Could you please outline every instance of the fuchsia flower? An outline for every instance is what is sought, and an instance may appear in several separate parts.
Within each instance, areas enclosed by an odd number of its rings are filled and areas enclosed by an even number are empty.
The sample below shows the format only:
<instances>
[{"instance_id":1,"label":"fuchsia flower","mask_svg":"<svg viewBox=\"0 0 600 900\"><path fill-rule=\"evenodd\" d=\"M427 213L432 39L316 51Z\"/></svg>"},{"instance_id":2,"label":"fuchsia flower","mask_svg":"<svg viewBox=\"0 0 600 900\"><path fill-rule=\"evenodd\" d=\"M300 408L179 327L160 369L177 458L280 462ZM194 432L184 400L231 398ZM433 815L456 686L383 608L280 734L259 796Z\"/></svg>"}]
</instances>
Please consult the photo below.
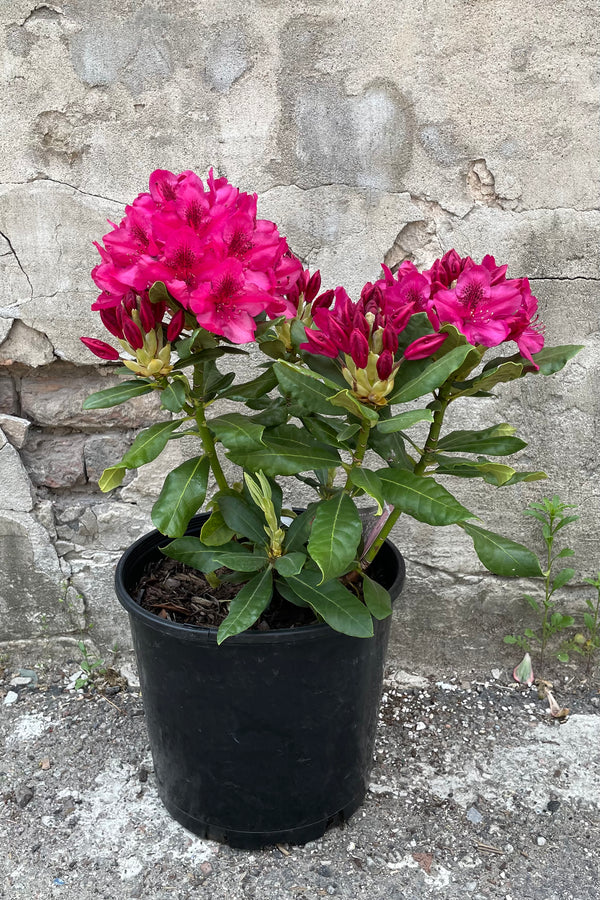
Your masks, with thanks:
<instances>
[{"instance_id":1,"label":"fuchsia flower","mask_svg":"<svg viewBox=\"0 0 600 900\"><path fill-rule=\"evenodd\" d=\"M367 284L363 289L360 300L355 304L342 287L336 288L333 310L323 303L314 308L312 317L317 329L306 328L306 343L300 345L300 349L340 360L343 374L355 394L362 400L380 406L388 402L384 399L392 390L395 372L400 364L394 360L398 347L398 334L405 325L404 311L398 311L392 303L388 303L384 293L377 285Z\"/></svg>"},{"instance_id":2,"label":"fuchsia flower","mask_svg":"<svg viewBox=\"0 0 600 900\"><path fill-rule=\"evenodd\" d=\"M215 178L211 169L206 184L189 170L177 175L165 170L157 170L150 176L149 193L140 194L126 210L125 218L104 237L104 247L97 245L102 261L92 272L92 277L102 292L91 308L105 311L120 307L130 291L141 297L156 281L162 281L182 309L192 312L201 326L236 343L253 340L256 325L255 318L262 311L271 316L294 314L286 297L302 273L302 265L290 252L274 223L256 218L257 197L240 191L223 178ZM127 331L126 338L134 347L140 340L131 325L110 321L111 328ZM140 308L140 315L145 318L147 323L146 309Z\"/></svg>"},{"instance_id":3,"label":"fuchsia flower","mask_svg":"<svg viewBox=\"0 0 600 900\"><path fill-rule=\"evenodd\" d=\"M497 266L494 257L486 255L479 266L469 257L462 258L452 249L421 274L410 261L403 262L395 276L384 266L384 277L375 284L384 294L388 303L397 309L396 322L402 329L414 313L425 312L436 334L419 338L410 344L405 351L406 358L413 359L425 358L437 352L447 338L439 330L443 324L453 324L472 344L492 347L511 340L516 341L520 352L533 363L531 354L542 349L544 341L541 326L536 318L537 300L532 296L527 279L506 279L507 266Z\"/></svg>"}]
</instances>

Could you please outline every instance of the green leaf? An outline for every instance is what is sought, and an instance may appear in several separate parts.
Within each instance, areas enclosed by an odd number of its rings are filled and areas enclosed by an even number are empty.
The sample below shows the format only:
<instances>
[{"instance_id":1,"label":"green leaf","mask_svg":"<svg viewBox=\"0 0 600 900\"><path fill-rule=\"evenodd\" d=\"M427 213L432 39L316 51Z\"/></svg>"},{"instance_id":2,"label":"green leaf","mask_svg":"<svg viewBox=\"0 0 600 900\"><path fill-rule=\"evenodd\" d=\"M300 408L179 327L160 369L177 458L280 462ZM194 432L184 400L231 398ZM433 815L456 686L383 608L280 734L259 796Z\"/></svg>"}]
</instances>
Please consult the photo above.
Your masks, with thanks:
<instances>
[{"instance_id":1,"label":"green leaf","mask_svg":"<svg viewBox=\"0 0 600 900\"><path fill-rule=\"evenodd\" d=\"M360 431L361 427L358 423L351 423L343 425L339 430L338 433L338 440L344 443L351 439L355 435Z\"/></svg>"},{"instance_id":2,"label":"green leaf","mask_svg":"<svg viewBox=\"0 0 600 900\"><path fill-rule=\"evenodd\" d=\"M378 476L372 471L360 467L351 469L349 475L351 483L356 487L361 489L367 494L377 501L377 515L381 514L385 499L382 483Z\"/></svg>"},{"instance_id":3,"label":"green leaf","mask_svg":"<svg viewBox=\"0 0 600 900\"><path fill-rule=\"evenodd\" d=\"M267 537L264 527L266 523L264 518L255 505L251 505L240 495L232 492L231 494L219 493L218 498L218 507L227 525L240 535L250 540L259 546L264 546L267 542Z\"/></svg>"},{"instance_id":4,"label":"green leaf","mask_svg":"<svg viewBox=\"0 0 600 900\"><path fill-rule=\"evenodd\" d=\"M347 388L330 397L330 402L336 407L342 408L364 421L368 421L373 425L377 424L379 418L376 411L360 402Z\"/></svg>"},{"instance_id":5,"label":"green leaf","mask_svg":"<svg viewBox=\"0 0 600 900\"><path fill-rule=\"evenodd\" d=\"M149 288L149 298L151 303L155 303L164 302L168 304L173 299L169 293L163 281L157 281Z\"/></svg>"},{"instance_id":6,"label":"green leaf","mask_svg":"<svg viewBox=\"0 0 600 900\"><path fill-rule=\"evenodd\" d=\"M310 370L323 376L330 381L334 382L337 386L336 390L347 387L347 383L342 375L340 367L336 360L316 354L312 354L304 351L300 351L300 357L306 364Z\"/></svg>"},{"instance_id":7,"label":"green leaf","mask_svg":"<svg viewBox=\"0 0 600 900\"><path fill-rule=\"evenodd\" d=\"M535 554L522 545L489 531L480 528L470 523L462 522L461 526L472 538L475 550L480 560L486 568L494 574L504 576L527 577L539 577L543 575L539 562Z\"/></svg>"},{"instance_id":8,"label":"green leaf","mask_svg":"<svg viewBox=\"0 0 600 900\"><path fill-rule=\"evenodd\" d=\"M175 413L180 411L185 404L187 396L187 387L189 387L185 376L173 377L162 392L161 397L161 407Z\"/></svg>"},{"instance_id":9,"label":"green leaf","mask_svg":"<svg viewBox=\"0 0 600 900\"><path fill-rule=\"evenodd\" d=\"M227 449L231 450L244 449L258 449L262 444L262 437L265 426L254 422L246 416L239 413L229 413L210 420L208 424L210 428Z\"/></svg>"},{"instance_id":10,"label":"green leaf","mask_svg":"<svg viewBox=\"0 0 600 900\"><path fill-rule=\"evenodd\" d=\"M436 526L442 526L460 522L475 515L464 507L444 488L428 476L420 476L403 469L385 468L376 471L382 483L384 496L388 502L420 521Z\"/></svg>"},{"instance_id":11,"label":"green leaf","mask_svg":"<svg viewBox=\"0 0 600 900\"><path fill-rule=\"evenodd\" d=\"M234 536L235 532L225 522L219 508L213 510L210 516L204 523L200 532L200 538L203 543L212 547L217 547L229 542Z\"/></svg>"},{"instance_id":12,"label":"green leaf","mask_svg":"<svg viewBox=\"0 0 600 900\"><path fill-rule=\"evenodd\" d=\"M285 549L288 554L297 551L303 550L306 546L310 533L315 514L316 507L317 503L311 503L307 509L295 517L287 528L284 544Z\"/></svg>"},{"instance_id":13,"label":"green leaf","mask_svg":"<svg viewBox=\"0 0 600 900\"><path fill-rule=\"evenodd\" d=\"M98 482L100 488L102 492L107 492L112 490L121 484L126 473L126 465L118 464L104 470Z\"/></svg>"},{"instance_id":14,"label":"green leaf","mask_svg":"<svg viewBox=\"0 0 600 900\"><path fill-rule=\"evenodd\" d=\"M568 663L569 661L569 655L567 651L559 651L561 652L557 653L557 660L563 663Z\"/></svg>"},{"instance_id":15,"label":"green leaf","mask_svg":"<svg viewBox=\"0 0 600 900\"><path fill-rule=\"evenodd\" d=\"M179 360L173 367L174 370L178 370L192 366L213 362L227 354L240 355L248 355L247 351L237 348L222 346L217 347L211 347L198 351Z\"/></svg>"},{"instance_id":16,"label":"green leaf","mask_svg":"<svg viewBox=\"0 0 600 900\"><path fill-rule=\"evenodd\" d=\"M489 368L486 366L481 374L468 381L463 382L459 385L460 389L460 396L471 396L479 394L483 392L487 393L499 383L506 383L520 378L524 373L524 367L522 363L507 358L504 362L499 359L495 360L496 365Z\"/></svg>"},{"instance_id":17,"label":"green leaf","mask_svg":"<svg viewBox=\"0 0 600 900\"><path fill-rule=\"evenodd\" d=\"M326 444L314 440L307 435L306 431L291 425L284 425L263 434L264 447L259 450L241 450L231 451L228 455L233 462L250 471L262 470L268 475L291 475L320 468L328 468L338 466L341 460L337 452Z\"/></svg>"},{"instance_id":18,"label":"green leaf","mask_svg":"<svg viewBox=\"0 0 600 900\"><path fill-rule=\"evenodd\" d=\"M338 581L320 582L319 573L304 568L300 574L289 576L278 584L279 592L288 600L290 591L306 603L328 624L335 630L356 637L369 637L373 635L373 625L371 617L366 607L355 594L348 590Z\"/></svg>"},{"instance_id":19,"label":"green leaf","mask_svg":"<svg viewBox=\"0 0 600 900\"><path fill-rule=\"evenodd\" d=\"M230 399L243 402L248 399L256 399L262 397L270 392L277 384L277 379L271 367L250 381L240 384L235 384L223 391L221 396Z\"/></svg>"},{"instance_id":20,"label":"green leaf","mask_svg":"<svg viewBox=\"0 0 600 900\"><path fill-rule=\"evenodd\" d=\"M305 554L300 552L292 552L281 556L274 561L274 567L280 575L285 576L296 575L301 571L307 558Z\"/></svg>"},{"instance_id":21,"label":"green leaf","mask_svg":"<svg viewBox=\"0 0 600 900\"><path fill-rule=\"evenodd\" d=\"M391 405L411 401L431 392L440 387L453 373L457 371L473 349L471 344L459 346L435 361L428 360L404 361L396 373L395 384L395 389L388 399ZM424 368L423 362L428 363ZM414 363L421 364L415 367Z\"/></svg>"},{"instance_id":22,"label":"green leaf","mask_svg":"<svg viewBox=\"0 0 600 900\"><path fill-rule=\"evenodd\" d=\"M518 639L511 635L508 635L504 637L503 641L508 644L516 644Z\"/></svg>"},{"instance_id":23,"label":"green leaf","mask_svg":"<svg viewBox=\"0 0 600 900\"><path fill-rule=\"evenodd\" d=\"M225 639L249 629L259 618L262 613L268 606L272 597L273 582L271 568L267 567L264 571L260 572L249 581L231 601L229 614L219 627L217 634L217 643L221 644Z\"/></svg>"},{"instance_id":24,"label":"green leaf","mask_svg":"<svg viewBox=\"0 0 600 900\"><path fill-rule=\"evenodd\" d=\"M380 420L377 426L379 432L386 434L404 430L421 421L433 422L433 411L428 409L421 410L410 410L399 414L388 419Z\"/></svg>"},{"instance_id":25,"label":"green leaf","mask_svg":"<svg viewBox=\"0 0 600 900\"><path fill-rule=\"evenodd\" d=\"M225 567L237 572L250 572L262 569L268 564L268 558L266 552L251 552L241 544L232 542L230 546L213 548L213 559L217 567Z\"/></svg>"},{"instance_id":26,"label":"green leaf","mask_svg":"<svg viewBox=\"0 0 600 900\"><path fill-rule=\"evenodd\" d=\"M97 392L91 394L83 401L83 410L90 410L113 407L133 398L149 393L154 389L152 383L145 380L137 380L135 381L125 381L113 387Z\"/></svg>"},{"instance_id":27,"label":"green leaf","mask_svg":"<svg viewBox=\"0 0 600 900\"><path fill-rule=\"evenodd\" d=\"M214 561L214 548L206 546L196 537L188 536L176 539L161 549L161 551L164 555L190 566L202 572L213 572L217 567Z\"/></svg>"},{"instance_id":28,"label":"green leaf","mask_svg":"<svg viewBox=\"0 0 600 900\"><path fill-rule=\"evenodd\" d=\"M391 598L389 592L378 583L370 578L365 574L363 574L363 591L364 601L368 609L372 616L379 620L384 619L392 613L392 607Z\"/></svg>"},{"instance_id":29,"label":"green leaf","mask_svg":"<svg viewBox=\"0 0 600 900\"><path fill-rule=\"evenodd\" d=\"M399 351L404 351L408 345L418 338L435 332L426 313L420 312L412 315L403 331L398 334L399 346Z\"/></svg>"},{"instance_id":30,"label":"green leaf","mask_svg":"<svg viewBox=\"0 0 600 900\"><path fill-rule=\"evenodd\" d=\"M571 557L575 555L574 550L573 550L569 548L563 548L555 557L555 559L565 558L567 557Z\"/></svg>"},{"instance_id":31,"label":"green leaf","mask_svg":"<svg viewBox=\"0 0 600 900\"><path fill-rule=\"evenodd\" d=\"M137 468L148 463L157 457L167 444L170 436L181 423L180 419L156 424L143 431L137 436L132 445L122 459L122 464L129 468Z\"/></svg>"},{"instance_id":32,"label":"green leaf","mask_svg":"<svg viewBox=\"0 0 600 900\"><path fill-rule=\"evenodd\" d=\"M455 431L446 435L438 441L437 448L445 452L484 453L499 456L510 455L527 446L526 442L514 436L515 428L507 423L502 423L479 431L463 430Z\"/></svg>"},{"instance_id":33,"label":"green leaf","mask_svg":"<svg viewBox=\"0 0 600 900\"><path fill-rule=\"evenodd\" d=\"M407 453L402 436L398 432L387 434L381 433L379 427L370 429L368 444L369 448L374 450L381 458L391 466L404 468L413 472L414 464Z\"/></svg>"},{"instance_id":34,"label":"green leaf","mask_svg":"<svg viewBox=\"0 0 600 900\"><path fill-rule=\"evenodd\" d=\"M584 348L584 345L564 345L560 346L543 348L540 352L532 355L533 360L539 367L539 373L546 376L551 375L561 370L566 364L571 359ZM525 366L531 366L528 360L522 359Z\"/></svg>"},{"instance_id":35,"label":"green leaf","mask_svg":"<svg viewBox=\"0 0 600 900\"><path fill-rule=\"evenodd\" d=\"M152 509L152 521L158 530L170 537L177 538L183 536L191 518L203 504L205 498L210 468L208 457L204 456L189 459L168 474L160 494Z\"/></svg>"},{"instance_id":36,"label":"green leaf","mask_svg":"<svg viewBox=\"0 0 600 900\"><path fill-rule=\"evenodd\" d=\"M584 622L587 629L592 633L595 631L595 625L594 616L590 613L585 612L583 615Z\"/></svg>"},{"instance_id":37,"label":"green leaf","mask_svg":"<svg viewBox=\"0 0 600 900\"><path fill-rule=\"evenodd\" d=\"M273 369L283 395L289 395L306 411L324 415L338 416L343 414L339 407L331 403L329 399L338 392L339 388L335 383L306 369L285 361L281 360L274 364Z\"/></svg>"},{"instance_id":38,"label":"green leaf","mask_svg":"<svg viewBox=\"0 0 600 900\"><path fill-rule=\"evenodd\" d=\"M357 509L347 494L340 492L336 497L318 503L308 545L309 554L321 569L323 582L333 579L345 573L352 566L362 534L362 524Z\"/></svg>"},{"instance_id":39,"label":"green leaf","mask_svg":"<svg viewBox=\"0 0 600 900\"><path fill-rule=\"evenodd\" d=\"M552 590L554 591L559 589L568 583L573 578L575 574L575 570L572 568L565 568L558 572L558 573L552 584Z\"/></svg>"},{"instance_id":40,"label":"green leaf","mask_svg":"<svg viewBox=\"0 0 600 900\"><path fill-rule=\"evenodd\" d=\"M531 595L525 594L524 598L535 612L540 612L540 605Z\"/></svg>"}]
</instances>

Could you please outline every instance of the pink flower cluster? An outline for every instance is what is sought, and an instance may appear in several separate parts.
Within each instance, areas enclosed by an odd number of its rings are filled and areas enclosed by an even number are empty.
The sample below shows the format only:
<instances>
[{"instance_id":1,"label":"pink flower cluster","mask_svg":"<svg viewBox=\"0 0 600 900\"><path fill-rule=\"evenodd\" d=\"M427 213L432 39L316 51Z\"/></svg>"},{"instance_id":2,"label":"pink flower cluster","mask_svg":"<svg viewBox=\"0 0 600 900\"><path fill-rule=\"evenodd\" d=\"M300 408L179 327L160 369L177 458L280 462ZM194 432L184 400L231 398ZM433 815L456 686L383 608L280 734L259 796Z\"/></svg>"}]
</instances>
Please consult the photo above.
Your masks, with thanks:
<instances>
[{"instance_id":1,"label":"pink flower cluster","mask_svg":"<svg viewBox=\"0 0 600 900\"><path fill-rule=\"evenodd\" d=\"M166 310L165 302L151 303L146 290L139 297L130 289L123 298L119 306L100 308L99 313L102 321L107 330L134 353L144 347L146 336L161 328ZM119 352L109 344L93 338L82 337L81 341L96 355L101 358L111 360L119 360ZM166 338L168 342L175 341L183 329L185 317L184 309L180 309L172 315L166 327Z\"/></svg>"},{"instance_id":2,"label":"pink flower cluster","mask_svg":"<svg viewBox=\"0 0 600 900\"><path fill-rule=\"evenodd\" d=\"M407 325L402 312L391 304L379 286L368 284L363 289L360 300L354 304L343 287L336 288L334 292L326 292L313 302L312 319L319 330L306 329L307 342L299 347L319 355L335 358L341 354L352 360L357 369L367 369L370 353L376 358L375 366L378 378L383 382L389 378L394 368L394 356L398 349L398 333ZM333 309L327 308L335 296Z\"/></svg>"},{"instance_id":3,"label":"pink flower cluster","mask_svg":"<svg viewBox=\"0 0 600 900\"><path fill-rule=\"evenodd\" d=\"M542 329L537 317L537 299L532 295L528 278L506 279L507 266L497 266L494 257L487 255L478 266L470 257L460 258L454 249L435 261L431 268L421 273L408 261L401 265L395 278L385 266L385 278L377 282L390 303L402 311L407 321L414 312L426 312L435 333L417 339L405 350L405 357L415 359L430 356L440 348L448 336L439 329L445 324L454 325L472 344L493 347L508 341L515 341L521 354L533 363L532 354L541 350L544 344Z\"/></svg>"},{"instance_id":4,"label":"pink flower cluster","mask_svg":"<svg viewBox=\"0 0 600 900\"><path fill-rule=\"evenodd\" d=\"M303 271L301 264L290 252L286 240L280 236L274 223L257 218L257 197L235 189L225 178L215 178L211 169L206 184L190 170L177 175L165 170L157 170L150 176L149 193L140 194L126 210L126 216L103 239L104 247L96 244L103 261L91 272L93 279L102 292L91 308L105 313L104 324L108 311L126 307L129 297L141 298L154 283L163 282L181 309L190 313L203 328L237 343L253 341L256 325L255 316L265 311L270 317L287 313L284 297Z\"/></svg>"}]
</instances>

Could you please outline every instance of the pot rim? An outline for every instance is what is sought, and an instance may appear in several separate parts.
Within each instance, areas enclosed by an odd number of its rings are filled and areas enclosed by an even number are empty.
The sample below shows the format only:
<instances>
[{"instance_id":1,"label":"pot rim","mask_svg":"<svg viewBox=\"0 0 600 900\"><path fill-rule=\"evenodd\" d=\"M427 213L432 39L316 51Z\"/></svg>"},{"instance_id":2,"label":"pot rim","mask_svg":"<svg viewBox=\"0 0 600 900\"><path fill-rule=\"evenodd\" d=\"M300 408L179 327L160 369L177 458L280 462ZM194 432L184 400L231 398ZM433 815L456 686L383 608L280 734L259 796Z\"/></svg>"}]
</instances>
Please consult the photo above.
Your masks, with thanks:
<instances>
[{"instance_id":1,"label":"pot rim","mask_svg":"<svg viewBox=\"0 0 600 900\"><path fill-rule=\"evenodd\" d=\"M124 551L117 564L114 581L117 598L124 609L132 616L143 621L148 626L159 632L169 632L181 638L203 643L216 644L218 628L214 626L202 626L175 622L165 619L143 608L132 596L126 585L125 572L130 565L141 558L143 562L161 546L169 543L171 539L154 529L139 538ZM259 643L277 643L295 641L299 639L314 640L333 634L341 638L364 641L365 638L354 637L338 632L325 622L267 631L248 630L227 638L226 644ZM394 580L388 589L394 601L401 592L405 575L405 566L403 557L397 547L387 538L383 546L395 561L397 570ZM208 519L208 513L201 513L191 518L186 534L196 534L198 530L196 527Z\"/></svg>"}]
</instances>

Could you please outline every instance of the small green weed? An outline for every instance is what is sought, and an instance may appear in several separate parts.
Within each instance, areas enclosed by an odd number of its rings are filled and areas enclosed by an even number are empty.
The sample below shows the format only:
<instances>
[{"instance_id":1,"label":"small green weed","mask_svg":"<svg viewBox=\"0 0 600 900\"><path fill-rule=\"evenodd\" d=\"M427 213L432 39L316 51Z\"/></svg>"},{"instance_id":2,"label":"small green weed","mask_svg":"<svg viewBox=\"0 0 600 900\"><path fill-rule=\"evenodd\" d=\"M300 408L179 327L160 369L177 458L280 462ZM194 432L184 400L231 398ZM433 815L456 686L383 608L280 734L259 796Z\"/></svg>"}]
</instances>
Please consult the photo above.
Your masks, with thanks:
<instances>
[{"instance_id":1,"label":"small green weed","mask_svg":"<svg viewBox=\"0 0 600 900\"><path fill-rule=\"evenodd\" d=\"M575 569L567 567L555 571L558 561L574 555L574 551L566 547L555 553L555 542L558 532L570 524L578 520L579 516L566 513L575 506L563 502L555 495L551 498L545 498L540 502L531 502L523 513L536 519L541 523L542 536L546 545L546 560L540 563L544 579L544 594L539 600L528 594L523 595L531 607L540 618L540 626L535 630L527 627L522 635L507 635L503 640L509 644L515 644L525 651L531 653L534 645L539 649L539 672L543 669L544 659L550 639L574 624L574 618L570 615L565 615L557 610L557 602L552 599L556 591L565 586L575 576ZM555 654L560 661L565 662L569 661L569 650L565 642ZM598 635L598 623L597 616L593 623L596 637Z\"/></svg>"},{"instance_id":2,"label":"small green weed","mask_svg":"<svg viewBox=\"0 0 600 900\"><path fill-rule=\"evenodd\" d=\"M106 673L106 665L104 660L96 659L90 657L87 647L83 641L78 641L78 647L81 653L82 658L79 663L82 673L75 682L75 687L77 690L90 687L93 682L96 675L102 675Z\"/></svg>"}]
</instances>

